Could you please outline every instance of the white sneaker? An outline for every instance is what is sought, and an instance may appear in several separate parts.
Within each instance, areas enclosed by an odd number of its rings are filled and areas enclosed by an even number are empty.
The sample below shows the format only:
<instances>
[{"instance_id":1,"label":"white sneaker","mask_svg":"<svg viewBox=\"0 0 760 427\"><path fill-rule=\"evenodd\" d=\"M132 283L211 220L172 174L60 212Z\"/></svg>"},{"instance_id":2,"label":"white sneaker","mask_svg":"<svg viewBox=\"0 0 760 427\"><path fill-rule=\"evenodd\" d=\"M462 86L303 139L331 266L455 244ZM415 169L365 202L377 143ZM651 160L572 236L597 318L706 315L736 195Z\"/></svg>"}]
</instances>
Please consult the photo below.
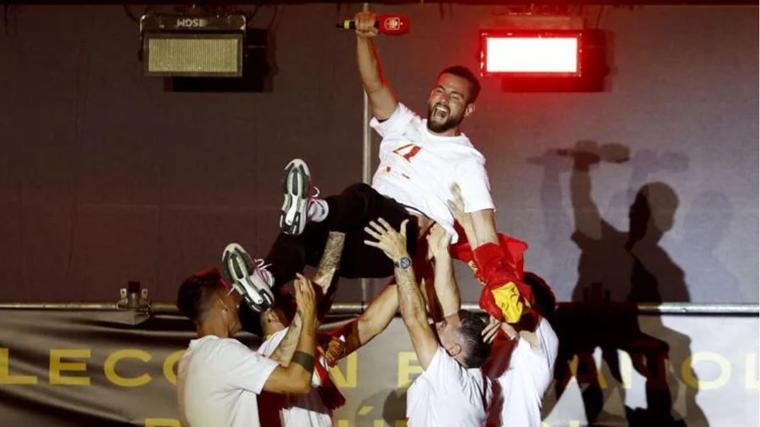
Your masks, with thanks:
<instances>
[{"instance_id":1,"label":"white sneaker","mask_svg":"<svg viewBox=\"0 0 760 427\"><path fill-rule=\"evenodd\" d=\"M252 258L238 243L229 243L224 250L222 260L222 272L233 288L249 306L254 312L260 312L274 305L274 295L271 288L274 283L274 277L267 269L268 265L265 265L264 260Z\"/></svg>"},{"instance_id":2,"label":"white sneaker","mask_svg":"<svg viewBox=\"0 0 760 427\"><path fill-rule=\"evenodd\" d=\"M326 201L318 198L319 190L311 185L309 169L306 163L300 159L293 159L285 168L286 173L283 185L283 192L284 198L279 219L279 226L283 233L296 236L301 234L309 221L322 221L327 215L327 205ZM310 196L313 187L315 194Z\"/></svg>"}]
</instances>

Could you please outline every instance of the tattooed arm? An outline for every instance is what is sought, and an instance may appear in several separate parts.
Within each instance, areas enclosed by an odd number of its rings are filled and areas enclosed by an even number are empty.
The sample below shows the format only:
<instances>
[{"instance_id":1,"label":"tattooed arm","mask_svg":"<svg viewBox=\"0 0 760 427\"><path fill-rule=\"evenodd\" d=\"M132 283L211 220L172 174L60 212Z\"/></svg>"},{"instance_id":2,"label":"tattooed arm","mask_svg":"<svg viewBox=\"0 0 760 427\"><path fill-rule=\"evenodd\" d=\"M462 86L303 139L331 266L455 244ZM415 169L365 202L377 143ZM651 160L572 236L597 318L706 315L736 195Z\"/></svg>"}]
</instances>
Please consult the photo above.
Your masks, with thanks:
<instances>
[{"instance_id":1,"label":"tattooed arm","mask_svg":"<svg viewBox=\"0 0 760 427\"><path fill-rule=\"evenodd\" d=\"M330 289L336 272L339 268L340 260L345 239L345 233L330 231L323 255L314 278L314 284L320 287L323 295L317 309L317 315L319 318L319 311L328 311L330 305L328 301L334 292ZM287 366L290 362L297 345L302 325L302 319L298 312L297 312L289 326L288 331L278 346L271 355L270 358L278 362L283 366Z\"/></svg>"},{"instance_id":2,"label":"tattooed arm","mask_svg":"<svg viewBox=\"0 0 760 427\"><path fill-rule=\"evenodd\" d=\"M330 231L326 245L315 275L313 280L315 284L321 288L322 292L322 297L317 309L317 318L321 320L331 307L336 288L334 285L337 280L336 274L340 267L340 262L345 240L345 234L337 231Z\"/></svg>"},{"instance_id":3,"label":"tattooed arm","mask_svg":"<svg viewBox=\"0 0 760 427\"><path fill-rule=\"evenodd\" d=\"M297 311L292 320L284 337L269 357L271 359L277 362L282 366L288 366L298 343L302 327L302 320L300 311Z\"/></svg>"},{"instance_id":4,"label":"tattooed arm","mask_svg":"<svg viewBox=\"0 0 760 427\"><path fill-rule=\"evenodd\" d=\"M290 364L286 367L280 366L276 367L265 383L264 390L275 393L309 393L314 365L316 323L316 310L315 295L312 283L299 274L295 282L297 305L298 303L297 317L301 318L302 324L297 345Z\"/></svg>"},{"instance_id":5,"label":"tattooed arm","mask_svg":"<svg viewBox=\"0 0 760 427\"><path fill-rule=\"evenodd\" d=\"M423 296L416 280L413 268L406 247L406 220L401 224L399 232L383 219L379 217L378 222L371 221L365 232L378 241L371 241L365 240L365 244L381 249L395 264L394 274L396 279L399 308L419 360L424 370L428 367L439 346L438 342L429 324Z\"/></svg>"}]
</instances>

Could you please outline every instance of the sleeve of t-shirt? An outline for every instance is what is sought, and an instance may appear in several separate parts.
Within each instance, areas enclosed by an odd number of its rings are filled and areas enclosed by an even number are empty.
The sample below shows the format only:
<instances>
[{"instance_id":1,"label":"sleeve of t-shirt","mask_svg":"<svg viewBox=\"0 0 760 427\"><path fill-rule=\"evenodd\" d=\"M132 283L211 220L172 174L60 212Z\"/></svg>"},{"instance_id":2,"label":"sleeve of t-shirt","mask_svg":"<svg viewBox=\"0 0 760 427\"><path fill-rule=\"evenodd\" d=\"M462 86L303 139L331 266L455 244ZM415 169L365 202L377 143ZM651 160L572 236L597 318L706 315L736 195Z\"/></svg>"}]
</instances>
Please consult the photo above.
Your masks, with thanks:
<instances>
[{"instance_id":1,"label":"sleeve of t-shirt","mask_svg":"<svg viewBox=\"0 0 760 427\"><path fill-rule=\"evenodd\" d=\"M270 357L281 343L288 331L288 328L286 328L273 334L263 341L256 351L259 354L266 357Z\"/></svg>"},{"instance_id":2,"label":"sleeve of t-shirt","mask_svg":"<svg viewBox=\"0 0 760 427\"><path fill-rule=\"evenodd\" d=\"M403 132L404 128L413 120L419 120L419 118L416 114L403 104L399 102L395 110L389 118L381 122L375 117L372 118L370 122L370 126L377 131L380 136L384 137L394 132L398 133Z\"/></svg>"},{"instance_id":3,"label":"sleeve of t-shirt","mask_svg":"<svg viewBox=\"0 0 760 427\"><path fill-rule=\"evenodd\" d=\"M278 365L278 363L251 350L237 340L231 339L225 341L223 351L215 358L214 363L219 369L222 374L228 377L227 381L232 387L249 391L258 394L262 391L264 385L271 374Z\"/></svg>"},{"instance_id":4,"label":"sleeve of t-shirt","mask_svg":"<svg viewBox=\"0 0 760 427\"><path fill-rule=\"evenodd\" d=\"M489 209L494 209L494 204L491 196L488 176L484 164L480 162L472 160L462 164L457 167L457 175L456 180L460 188L465 206L465 212L474 212Z\"/></svg>"}]
</instances>

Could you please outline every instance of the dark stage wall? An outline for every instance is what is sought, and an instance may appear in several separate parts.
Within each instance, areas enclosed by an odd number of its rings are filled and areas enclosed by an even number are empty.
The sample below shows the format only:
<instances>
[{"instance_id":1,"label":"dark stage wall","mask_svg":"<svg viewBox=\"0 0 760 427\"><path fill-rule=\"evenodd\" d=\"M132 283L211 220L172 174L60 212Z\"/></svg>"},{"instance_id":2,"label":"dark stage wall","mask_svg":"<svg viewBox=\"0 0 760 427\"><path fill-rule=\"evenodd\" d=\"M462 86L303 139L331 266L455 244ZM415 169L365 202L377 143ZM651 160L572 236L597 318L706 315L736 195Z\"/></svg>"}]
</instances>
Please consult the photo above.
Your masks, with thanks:
<instances>
[{"instance_id":1,"label":"dark stage wall","mask_svg":"<svg viewBox=\"0 0 760 427\"><path fill-rule=\"evenodd\" d=\"M162 81L143 77L137 57L138 29L119 6L9 6L0 36L0 301L112 301L127 280L141 280L155 300L172 301L179 281L197 269L216 262L226 242L238 241L254 252L266 252L275 235L281 169L292 156L306 158L324 195L361 179L362 96L355 68L353 35L332 29L335 19L352 14L358 6L322 5L279 6L272 30L276 71L271 92L223 94L165 92ZM611 75L604 93L503 93L498 81L487 80L476 111L464 129L486 156L501 228L530 242L526 266L548 277L562 300L583 299L583 286L598 282L618 301L640 286L667 301L722 302L756 302L758 298L758 7L659 7L605 8L600 27L611 32ZM405 37L379 40L388 78L409 106L421 111L437 70L456 62L475 67L478 23L504 10L494 6L435 5L382 6L411 16L414 31ZM632 159L622 164L603 163L586 172L567 158L550 154L584 140L625 145ZM650 233L629 251L622 249L629 231L629 210L639 189L651 181L648 194L655 211L650 222L637 210L631 219ZM273 7L261 7L252 22L264 28L273 16ZM462 268L465 300L475 301L477 287ZM358 286L343 284L339 300L358 301Z\"/></svg>"}]
</instances>

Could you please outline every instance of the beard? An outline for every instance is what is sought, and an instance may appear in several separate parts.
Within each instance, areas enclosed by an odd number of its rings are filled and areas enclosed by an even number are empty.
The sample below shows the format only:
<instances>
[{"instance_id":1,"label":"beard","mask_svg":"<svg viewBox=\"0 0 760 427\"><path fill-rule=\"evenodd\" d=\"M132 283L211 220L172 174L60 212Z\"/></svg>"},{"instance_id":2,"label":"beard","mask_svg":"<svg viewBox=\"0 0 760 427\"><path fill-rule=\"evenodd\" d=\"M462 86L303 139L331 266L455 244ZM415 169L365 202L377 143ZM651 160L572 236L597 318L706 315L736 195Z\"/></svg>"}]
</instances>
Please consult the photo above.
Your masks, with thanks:
<instances>
[{"instance_id":1,"label":"beard","mask_svg":"<svg viewBox=\"0 0 760 427\"><path fill-rule=\"evenodd\" d=\"M435 114L436 107L441 104L435 104L430 106L429 104L427 122L427 126L430 131L437 133L442 133L457 128L463 119L464 113L463 111L456 115L452 113L450 109L447 108L448 113L445 118L440 118L436 112Z\"/></svg>"}]
</instances>

